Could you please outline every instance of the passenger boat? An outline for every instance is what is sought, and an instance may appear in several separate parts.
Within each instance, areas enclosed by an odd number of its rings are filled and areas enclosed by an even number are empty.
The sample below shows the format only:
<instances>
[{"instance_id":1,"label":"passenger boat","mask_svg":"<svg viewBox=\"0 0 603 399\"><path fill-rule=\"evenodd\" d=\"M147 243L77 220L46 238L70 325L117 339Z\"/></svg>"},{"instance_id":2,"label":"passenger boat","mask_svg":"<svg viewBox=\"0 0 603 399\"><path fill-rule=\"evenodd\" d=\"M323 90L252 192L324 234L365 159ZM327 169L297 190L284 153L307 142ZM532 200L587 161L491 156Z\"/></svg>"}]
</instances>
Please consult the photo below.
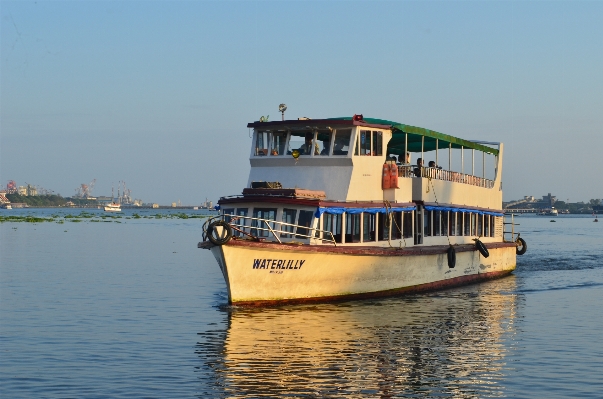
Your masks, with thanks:
<instances>
[{"instance_id":1,"label":"passenger boat","mask_svg":"<svg viewBox=\"0 0 603 399\"><path fill-rule=\"evenodd\" d=\"M248 183L240 195L226 196L219 199L220 215L207 221L204 226L203 240L197 247L211 250L226 280L229 303L235 305L263 305L387 296L445 288L505 276L516 268L516 254L523 254L527 248L524 240L515 233L513 222L504 225L502 205L502 168L503 144L464 140L427 129L355 115L351 117L323 119L306 119L248 123L253 132ZM447 159L448 169L408 164L411 153L424 160L426 154ZM471 173L465 173L464 153L471 153ZM475 173L476 152L482 154L481 174ZM491 160L492 178L486 178L486 157ZM460 168L452 168L456 154L460 154ZM393 156L399 157L401 164L395 163ZM511 225L511 230L507 233L503 227Z\"/></svg>"},{"instance_id":2,"label":"passenger boat","mask_svg":"<svg viewBox=\"0 0 603 399\"><path fill-rule=\"evenodd\" d=\"M106 204L104 207L104 211L107 212L121 212L121 203L119 202L119 198L116 202L114 195L114 190L112 186L112 190L111 203ZM119 186L118 188L118 199L119 197Z\"/></svg>"},{"instance_id":3,"label":"passenger boat","mask_svg":"<svg viewBox=\"0 0 603 399\"><path fill-rule=\"evenodd\" d=\"M107 212L120 212L121 210L121 205L120 203L112 202L113 203L106 204L104 207L104 211Z\"/></svg>"}]
</instances>

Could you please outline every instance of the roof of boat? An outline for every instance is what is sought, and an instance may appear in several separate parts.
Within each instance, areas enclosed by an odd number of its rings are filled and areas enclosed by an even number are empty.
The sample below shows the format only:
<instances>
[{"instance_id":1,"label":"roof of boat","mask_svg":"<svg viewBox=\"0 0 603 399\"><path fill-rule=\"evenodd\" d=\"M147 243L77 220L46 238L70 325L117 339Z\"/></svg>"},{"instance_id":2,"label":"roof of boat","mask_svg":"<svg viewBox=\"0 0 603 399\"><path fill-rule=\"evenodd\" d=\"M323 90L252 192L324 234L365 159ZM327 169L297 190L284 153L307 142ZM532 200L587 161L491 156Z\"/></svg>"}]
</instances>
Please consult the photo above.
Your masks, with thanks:
<instances>
[{"instance_id":1,"label":"roof of boat","mask_svg":"<svg viewBox=\"0 0 603 399\"><path fill-rule=\"evenodd\" d=\"M498 155L498 149L488 146L481 142L467 140L445 134L429 129L408 125L393 121L383 119L371 118L364 118L360 120L353 117L336 117L338 118L287 120L283 121L263 122L257 121L246 125L250 128L263 128L280 127L297 129L306 127L342 125L345 126L361 126L388 129L392 130L392 138L388 144L387 153L403 155L405 150L405 145L407 145L407 152L433 151L437 147L441 149L451 147L457 149L463 148L474 149L487 153Z\"/></svg>"}]
</instances>

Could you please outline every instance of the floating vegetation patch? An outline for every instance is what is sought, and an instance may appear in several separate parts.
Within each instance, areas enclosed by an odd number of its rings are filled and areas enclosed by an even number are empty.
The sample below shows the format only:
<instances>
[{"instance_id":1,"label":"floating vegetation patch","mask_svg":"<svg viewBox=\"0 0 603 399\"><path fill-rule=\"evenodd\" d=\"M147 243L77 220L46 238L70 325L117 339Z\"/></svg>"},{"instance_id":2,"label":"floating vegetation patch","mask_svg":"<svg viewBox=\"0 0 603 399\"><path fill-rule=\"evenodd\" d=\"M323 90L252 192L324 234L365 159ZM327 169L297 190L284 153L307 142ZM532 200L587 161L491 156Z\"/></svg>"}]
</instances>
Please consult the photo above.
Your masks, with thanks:
<instances>
[{"instance_id":1,"label":"floating vegetation patch","mask_svg":"<svg viewBox=\"0 0 603 399\"><path fill-rule=\"evenodd\" d=\"M61 224L66 221L75 222L75 223L84 221L95 222L109 222L122 223L119 219L124 219L128 220L133 219L204 219L213 215L186 214L182 212L163 214L157 213L153 215L148 215L142 216L136 212L132 216L124 215L110 215L89 213L84 211L79 214L63 214L65 215L54 214L44 217L33 215L6 215L0 214L0 223L11 222L39 223L46 222L54 222Z\"/></svg>"}]
</instances>

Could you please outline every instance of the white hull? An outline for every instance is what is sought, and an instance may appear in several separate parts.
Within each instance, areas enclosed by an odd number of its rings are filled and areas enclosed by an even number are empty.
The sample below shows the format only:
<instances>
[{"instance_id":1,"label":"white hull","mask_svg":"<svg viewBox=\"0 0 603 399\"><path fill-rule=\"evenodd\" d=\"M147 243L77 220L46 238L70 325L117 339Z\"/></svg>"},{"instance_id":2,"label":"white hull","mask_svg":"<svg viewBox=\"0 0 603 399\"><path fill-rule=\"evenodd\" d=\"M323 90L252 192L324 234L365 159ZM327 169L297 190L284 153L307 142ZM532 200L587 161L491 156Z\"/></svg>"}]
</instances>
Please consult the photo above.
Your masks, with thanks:
<instances>
[{"instance_id":1,"label":"white hull","mask_svg":"<svg viewBox=\"0 0 603 399\"><path fill-rule=\"evenodd\" d=\"M312 248L302 249L298 246L247 243L233 240L225 246L212 246L211 250L217 260L226 280L230 303L246 305L287 302L315 301L393 295L401 293L431 290L499 277L511 273L515 268L516 263L515 244L501 245L496 248L489 248L490 257L485 258L470 245L457 249L455 268L448 268L445 247L422 247L423 252L433 254L421 254L416 250L400 251L384 249L367 249L363 250L343 248L337 252L329 252ZM388 250L392 255L388 255L383 252Z\"/></svg>"},{"instance_id":2,"label":"white hull","mask_svg":"<svg viewBox=\"0 0 603 399\"><path fill-rule=\"evenodd\" d=\"M110 204L105 206L104 207L104 211L109 212L121 212L121 208L119 204Z\"/></svg>"}]
</instances>

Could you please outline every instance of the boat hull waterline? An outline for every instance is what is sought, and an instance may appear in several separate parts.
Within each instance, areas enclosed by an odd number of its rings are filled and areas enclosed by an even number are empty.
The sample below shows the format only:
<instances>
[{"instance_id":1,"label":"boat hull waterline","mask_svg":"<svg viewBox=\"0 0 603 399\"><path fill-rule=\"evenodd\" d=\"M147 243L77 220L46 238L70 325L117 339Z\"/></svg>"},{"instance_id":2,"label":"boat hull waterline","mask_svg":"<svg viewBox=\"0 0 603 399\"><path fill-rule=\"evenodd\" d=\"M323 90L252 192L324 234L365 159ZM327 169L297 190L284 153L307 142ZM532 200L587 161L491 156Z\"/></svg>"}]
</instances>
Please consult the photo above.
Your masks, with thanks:
<instances>
[{"instance_id":1,"label":"boat hull waterline","mask_svg":"<svg viewBox=\"0 0 603 399\"><path fill-rule=\"evenodd\" d=\"M442 289L502 277L511 273L516 267L516 246L512 243L499 243L489 246L490 257L485 258L470 245L458 246L456 253L456 268L448 268L446 247L401 250L382 248L353 247L341 248L303 248L299 246L248 242L240 240L233 240L227 244L210 248L220 267L227 285L229 301L232 305L261 306L273 304L315 302L391 296Z\"/></svg>"}]
</instances>

